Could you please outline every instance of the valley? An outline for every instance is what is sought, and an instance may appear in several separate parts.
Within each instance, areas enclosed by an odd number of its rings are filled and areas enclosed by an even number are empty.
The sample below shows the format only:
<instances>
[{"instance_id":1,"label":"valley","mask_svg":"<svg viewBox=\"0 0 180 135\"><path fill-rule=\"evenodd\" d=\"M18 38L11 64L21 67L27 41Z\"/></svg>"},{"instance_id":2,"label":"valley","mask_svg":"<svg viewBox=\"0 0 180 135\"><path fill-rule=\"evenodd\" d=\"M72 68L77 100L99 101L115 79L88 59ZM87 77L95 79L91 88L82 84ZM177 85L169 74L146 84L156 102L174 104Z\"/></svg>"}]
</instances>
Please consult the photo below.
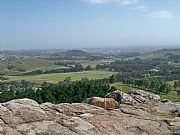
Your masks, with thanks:
<instances>
[{"instance_id":1,"label":"valley","mask_svg":"<svg viewBox=\"0 0 180 135\"><path fill-rule=\"evenodd\" d=\"M1 95L7 94L6 99L3 95L2 101L7 101L11 99L18 98L20 93L21 97L31 97L34 92L38 89L42 89L45 85L48 91L50 97L44 97L42 101L36 98L38 97L33 97L39 102L48 102L50 101L59 103L59 102L65 101L59 97L55 98L53 94L54 88L58 84L74 85L75 88L81 81L94 81L98 85L105 84L109 86L104 91L109 91L118 89L126 93L134 89L140 89L158 94L162 97L174 101L180 101L180 83L178 82L180 73L180 49L165 49L159 50L155 50L143 51L141 50L130 50L123 52L120 51L115 53L106 51L95 52L87 50L68 50L50 51L44 50L40 51L4 51L0 53L2 57L1 58L0 68L1 78L0 86ZM80 100L90 96L80 94ZM96 96L99 92L94 92L89 94ZM81 88L77 88L77 90L85 90L82 85ZM27 91L32 91L26 96ZM39 98L41 98L42 94Z\"/></svg>"}]
</instances>

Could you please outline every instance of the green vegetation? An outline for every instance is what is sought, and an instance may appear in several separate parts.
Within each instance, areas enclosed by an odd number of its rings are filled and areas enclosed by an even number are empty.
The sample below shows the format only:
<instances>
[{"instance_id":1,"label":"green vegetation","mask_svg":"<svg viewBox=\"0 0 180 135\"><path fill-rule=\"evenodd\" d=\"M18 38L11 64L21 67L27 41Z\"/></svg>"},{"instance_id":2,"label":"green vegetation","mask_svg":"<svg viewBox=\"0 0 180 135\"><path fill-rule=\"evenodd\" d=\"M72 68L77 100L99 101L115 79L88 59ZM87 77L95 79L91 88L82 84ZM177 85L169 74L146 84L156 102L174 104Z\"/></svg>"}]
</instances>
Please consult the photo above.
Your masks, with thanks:
<instances>
[{"instance_id":1,"label":"green vegetation","mask_svg":"<svg viewBox=\"0 0 180 135\"><path fill-rule=\"evenodd\" d=\"M16 83L16 82L8 84L6 83L0 83L0 88L1 92L0 97L0 102L5 102L13 99L24 98L29 98L34 100L40 103L48 102L55 103L72 103L81 102L85 100L86 98L94 96L98 96L103 97L110 89L110 87L107 81L108 80L93 80L83 79L79 81L76 81L72 82L70 78L68 78L63 81L62 81L57 84L51 84L43 83L38 89L34 90L31 83L24 81L19 82L21 83ZM9 91L5 90L6 88L7 90L9 86Z\"/></svg>"},{"instance_id":2,"label":"green vegetation","mask_svg":"<svg viewBox=\"0 0 180 135\"><path fill-rule=\"evenodd\" d=\"M91 79L101 79L110 77L113 73L114 74L113 72L103 71L83 71L85 72L81 72L65 73L49 74L36 75L24 76L8 76L9 79L8 82L13 81L19 81L24 80L40 84L41 83L45 82L52 83L56 83L60 81L62 81L66 78L70 76L73 81L75 80L79 80L86 77L86 78Z\"/></svg>"},{"instance_id":3,"label":"green vegetation","mask_svg":"<svg viewBox=\"0 0 180 135\"><path fill-rule=\"evenodd\" d=\"M162 99L166 99L176 102L180 102L180 97L177 92L178 91L172 91L167 94L160 94L160 95Z\"/></svg>"},{"instance_id":4,"label":"green vegetation","mask_svg":"<svg viewBox=\"0 0 180 135\"><path fill-rule=\"evenodd\" d=\"M128 79L123 82L123 83L128 85L131 86L141 89L147 90L152 92L160 94L160 93L164 93L168 94L172 89L172 87L170 85L163 81L159 80L155 79L157 80L153 80L149 78L147 79L148 78L144 79L144 78L142 79Z\"/></svg>"},{"instance_id":5,"label":"green vegetation","mask_svg":"<svg viewBox=\"0 0 180 135\"><path fill-rule=\"evenodd\" d=\"M32 58L27 58L19 59L11 61L1 61L1 65L3 65L3 67L0 72L4 74L13 75L14 75L30 71L35 70L44 70L51 69L62 68L59 66L53 64L57 61L53 60L50 60L42 58L34 57L30 57Z\"/></svg>"},{"instance_id":6,"label":"green vegetation","mask_svg":"<svg viewBox=\"0 0 180 135\"><path fill-rule=\"evenodd\" d=\"M171 55L180 55L180 49L165 49L157 51L156 51L142 54L136 58L146 59L146 60L150 59L159 58L166 58L170 56Z\"/></svg>"},{"instance_id":7,"label":"green vegetation","mask_svg":"<svg viewBox=\"0 0 180 135\"><path fill-rule=\"evenodd\" d=\"M81 50L68 50L63 52L62 51L61 55L71 57L76 56L80 57L84 57L89 55L91 55L86 52Z\"/></svg>"},{"instance_id":8,"label":"green vegetation","mask_svg":"<svg viewBox=\"0 0 180 135\"><path fill-rule=\"evenodd\" d=\"M84 83L84 80L91 79L91 81L85 81L92 84L92 81L93 80L97 80L104 83L103 85L108 84L113 88L110 90L118 89L124 92L134 89L140 89L152 92L158 94L163 98L169 99L175 101L180 101L180 69L180 49L165 49L163 50L155 51L146 53L138 52L132 52L134 51L112 54L114 53L89 53L85 51L79 50L70 50L62 52L56 51L11 51L3 52L3 54L0 58L0 83L1 91L5 94L0 94L3 102L3 96L7 96L9 92L10 98L5 99L7 100L9 99L26 97L33 98L32 95L35 94L34 96L41 99L35 99L39 102L50 101L55 102L80 102L83 98L77 99L79 100L72 99L66 95L68 93L69 88L61 88L61 93L63 90L67 93L63 93L67 99L58 98L51 93L55 92L53 89L62 81L67 83L67 77L70 77L72 81L78 81L78 83ZM37 94L41 93L41 89L43 84L48 84L45 94L49 94L51 97L37 97L36 93ZM86 87L82 87L80 96L85 97L82 92L84 89L86 92ZM29 94L29 95L24 95L24 91ZM52 87L49 87L49 83L52 83ZM72 85L73 89L77 89L77 88ZM75 83L68 80L71 84ZM99 94L95 92L95 96ZM49 93L47 92L52 90L53 91ZM86 79L80 80L83 78L88 78ZM100 93L101 96L105 94ZM16 93L14 96L11 94ZM20 96L20 94L21 94L25 96ZM85 95L88 93L84 93Z\"/></svg>"},{"instance_id":9,"label":"green vegetation","mask_svg":"<svg viewBox=\"0 0 180 135\"><path fill-rule=\"evenodd\" d=\"M149 53L146 53L139 56L137 58L148 60L154 59L157 58L163 58L166 56L162 53L154 53L156 52L152 53L153 52Z\"/></svg>"},{"instance_id":10,"label":"green vegetation","mask_svg":"<svg viewBox=\"0 0 180 135\"><path fill-rule=\"evenodd\" d=\"M116 89L126 93L129 93L127 92L134 89L138 89L136 88L122 84L123 83L114 83L110 85L113 86L116 88Z\"/></svg>"},{"instance_id":11,"label":"green vegetation","mask_svg":"<svg viewBox=\"0 0 180 135\"><path fill-rule=\"evenodd\" d=\"M56 60L43 57L26 57L24 58L17 59L15 60L10 60L12 61L6 60L4 61L0 60L0 74L11 75L20 75L29 72L40 70L44 71L49 70L54 70L64 68L66 68L70 66L74 66L76 64L81 64L85 68L89 65L93 68L95 68L97 64L103 63L105 63L101 61L81 60ZM57 65L58 62L65 63L73 63L66 66L61 65Z\"/></svg>"},{"instance_id":12,"label":"green vegetation","mask_svg":"<svg viewBox=\"0 0 180 135\"><path fill-rule=\"evenodd\" d=\"M96 61L98 60L93 61L81 60L77 60L74 62L78 62L82 64L84 66L82 67L87 67L89 65L93 68L95 68L97 64L101 64L109 62L110 61Z\"/></svg>"},{"instance_id":13,"label":"green vegetation","mask_svg":"<svg viewBox=\"0 0 180 135\"><path fill-rule=\"evenodd\" d=\"M172 117L173 116L172 113L162 112L158 112L157 110L153 109L148 109L147 111L151 114L158 116L161 116L164 117L162 116L167 117Z\"/></svg>"}]
</instances>

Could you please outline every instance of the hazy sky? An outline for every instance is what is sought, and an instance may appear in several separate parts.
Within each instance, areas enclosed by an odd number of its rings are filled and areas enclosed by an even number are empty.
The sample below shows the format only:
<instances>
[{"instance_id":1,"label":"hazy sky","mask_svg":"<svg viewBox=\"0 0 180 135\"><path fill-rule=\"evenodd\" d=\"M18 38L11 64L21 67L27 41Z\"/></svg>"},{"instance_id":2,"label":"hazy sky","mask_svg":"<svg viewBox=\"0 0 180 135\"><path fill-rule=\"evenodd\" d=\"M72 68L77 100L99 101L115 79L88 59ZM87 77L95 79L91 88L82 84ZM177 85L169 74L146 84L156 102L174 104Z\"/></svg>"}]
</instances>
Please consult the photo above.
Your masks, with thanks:
<instances>
[{"instance_id":1,"label":"hazy sky","mask_svg":"<svg viewBox=\"0 0 180 135\"><path fill-rule=\"evenodd\" d=\"M29 49L62 48L76 48L107 47L137 46L166 45L180 45L180 0L0 0L0 49Z\"/></svg>"}]
</instances>

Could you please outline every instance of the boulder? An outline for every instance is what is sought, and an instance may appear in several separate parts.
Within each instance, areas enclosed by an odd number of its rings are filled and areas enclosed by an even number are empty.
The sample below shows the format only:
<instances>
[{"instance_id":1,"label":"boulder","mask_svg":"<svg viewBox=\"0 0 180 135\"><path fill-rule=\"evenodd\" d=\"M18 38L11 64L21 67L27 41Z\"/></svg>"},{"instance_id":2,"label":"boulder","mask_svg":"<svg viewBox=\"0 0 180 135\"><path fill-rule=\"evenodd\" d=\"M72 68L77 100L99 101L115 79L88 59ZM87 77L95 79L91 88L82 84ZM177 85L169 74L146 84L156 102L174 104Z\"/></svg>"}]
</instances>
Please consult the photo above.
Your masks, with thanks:
<instances>
[{"instance_id":1,"label":"boulder","mask_svg":"<svg viewBox=\"0 0 180 135\"><path fill-rule=\"evenodd\" d=\"M16 99L18 100L13 100L6 103L2 103L0 106L0 116L3 121L8 124L18 124L30 122L35 121L47 120L49 119L47 115L44 110L41 109L39 104L36 102L32 100L28 99Z\"/></svg>"},{"instance_id":2,"label":"boulder","mask_svg":"<svg viewBox=\"0 0 180 135\"><path fill-rule=\"evenodd\" d=\"M132 96L134 99L140 103L144 103L148 101L153 101L157 102L160 101L160 96L152 93L141 90L132 90L127 93Z\"/></svg>"},{"instance_id":3,"label":"boulder","mask_svg":"<svg viewBox=\"0 0 180 135\"><path fill-rule=\"evenodd\" d=\"M166 103L171 102L170 100L166 99L162 99L161 101L162 103Z\"/></svg>"},{"instance_id":4,"label":"boulder","mask_svg":"<svg viewBox=\"0 0 180 135\"><path fill-rule=\"evenodd\" d=\"M172 111L173 115L174 113L176 117L180 117L180 109L178 108L176 110Z\"/></svg>"},{"instance_id":5,"label":"boulder","mask_svg":"<svg viewBox=\"0 0 180 135\"><path fill-rule=\"evenodd\" d=\"M172 102L168 102L164 103L161 102L157 103L154 107L153 105L152 109L157 111L158 112L162 112L175 114L177 110L178 107L173 103Z\"/></svg>"},{"instance_id":6,"label":"boulder","mask_svg":"<svg viewBox=\"0 0 180 135\"><path fill-rule=\"evenodd\" d=\"M91 105L93 105L104 108L105 109L117 109L119 107L119 103L115 100L112 98L106 98L96 97L92 97L87 99L83 102Z\"/></svg>"},{"instance_id":7,"label":"boulder","mask_svg":"<svg viewBox=\"0 0 180 135\"><path fill-rule=\"evenodd\" d=\"M128 104L132 105L137 103L137 101L130 95L126 93L122 92L118 90L111 92L106 95L105 97L110 98L112 98L119 102L121 104Z\"/></svg>"}]
</instances>

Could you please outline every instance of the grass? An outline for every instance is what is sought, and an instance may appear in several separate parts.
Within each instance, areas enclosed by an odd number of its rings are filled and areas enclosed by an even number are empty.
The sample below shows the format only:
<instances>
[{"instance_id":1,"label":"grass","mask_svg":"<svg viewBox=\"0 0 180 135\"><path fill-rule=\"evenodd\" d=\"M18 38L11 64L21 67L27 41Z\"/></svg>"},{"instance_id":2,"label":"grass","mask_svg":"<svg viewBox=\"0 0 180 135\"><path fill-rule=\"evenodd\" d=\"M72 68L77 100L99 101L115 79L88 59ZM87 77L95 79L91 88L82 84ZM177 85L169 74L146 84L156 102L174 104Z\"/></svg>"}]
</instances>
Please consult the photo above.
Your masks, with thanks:
<instances>
[{"instance_id":1,"label":"grass","mask_svg":"<svg viewBox=\"0 0 180 135\"><path fill-rule=\"evenodd\" d=\"M57 61L54 60L50 60L42 58L34 57L29 58L20 59L13 61L9 61L4 64L8 65L11 65L15 67L15 69L22 68L26 70L30 70L43 69L56 68L60 66L58 66L53 64Z\"/></svg>"},{"instance_id":2,"label":"grass","mask_svg":"<svg viewBox=\"0 0 180 135\"><path fill-rule=\"evenodd\" d=\"M0 72L5 74L8 75L15 75L19 73L26 72L34 70L38 70L38 69L42 70L53 69L61 68L60 66L56 65L53 64L57 61L53 60L50 60L42 58L34 57L30 57L32 58L27 58L21 59L10 61L1 61ZM13 67L10 69L8 69L8 65L9 66Z\"/></svg>"},{"instance_id":3,"label":"grass","mask_svg":"<svg viewBox=\"0 0 180 135\"><path fill-rule=\"evenodd\" d=\"M146 111L153 115L160 116L161 116L164 117L162 116L167 117L172 117L172 114L170 113L164 112L160 112L154 109L149 109Z\"/></svg>"},{"instance_id":4,"label":"grass","mask_svg":"<svg viewBox=\"0 0 180 135\"><path fill-rule=\"evenodd\" d=\"M85 77L89 79L101 79L106 78L112 75L113 74L114 74L113 72L103 71L83 71L85 72L81 72L65 73L48 74L35 75L27 76L8 76L9 78L8 82L9 81L19 81L24 80L36 83L37 84L39 84L45 82L45 81L51 83L56 83L60 81L63 81L65 78L70 77L71 77L72 80L79 80Z\"/></svg>"},{"instance_id":5,"label":"grass","mask_svg":"<svg viewBox=\"0 0 180 135\"><path fill-rule=\"evenodd\" d=\"M136 89L138 88L134 88L129 86L124 85L121 83L114 83L110 85L115 87L119 90L123 92L128 93L128 91L135 89Z\"/></svg>"},{"instance_id":6,"label":"grass","mask_svg":"<svg viewBox=\"0 0 180 135\"><path fill-rule=\"evenodd\" d=\"M35 70L44 70L55 69L64 68L64 66L55 65L55 62L59 62L63 60L52 60L41 57L26 57L26 58L14 60L12 61L0 61L0 73L2 73L6 75L16 75L21 73L28 72ZM89 65L93 68L95 68L97 64L104 63L106 62L102 61L94 61L76 60L65 60L71 62L76 62L81 64L85 67ZM13 67L10 69L8 69L8 67Z\"/></svg>"},{"instance_id":7,"label":"grass","mask_svg":"<svg viewBox=\"0 0 180 135\"><path fill-rule=\"evenodd\" d=\"M161 99L166 99L170 100L174 102L180 102L180 95L179 97L176 91L172 91L167 94L162 94L160 95Z\"/></svg>"},{"instance_id":8,"label":"grass","mask_svg":"<svg viewBox=\"0 0 180 135\"><path fill-rule=\"evenodd\" d=\"M173 87L174 85L174 81L178 81L176 80L172 81L166 82ZM176 90L180 90L180 86L176 88Z\"/></svg>"},{"instance_id":9,"label":"grass","mask_svg":"<svg viewBox=\"0 0 180 135\"><path fill-rule=\"evenodd\" d=\"M174 81L176 80L167 82L169 85L173 86L174 85Z\"/></svg>"}]
</instances>

